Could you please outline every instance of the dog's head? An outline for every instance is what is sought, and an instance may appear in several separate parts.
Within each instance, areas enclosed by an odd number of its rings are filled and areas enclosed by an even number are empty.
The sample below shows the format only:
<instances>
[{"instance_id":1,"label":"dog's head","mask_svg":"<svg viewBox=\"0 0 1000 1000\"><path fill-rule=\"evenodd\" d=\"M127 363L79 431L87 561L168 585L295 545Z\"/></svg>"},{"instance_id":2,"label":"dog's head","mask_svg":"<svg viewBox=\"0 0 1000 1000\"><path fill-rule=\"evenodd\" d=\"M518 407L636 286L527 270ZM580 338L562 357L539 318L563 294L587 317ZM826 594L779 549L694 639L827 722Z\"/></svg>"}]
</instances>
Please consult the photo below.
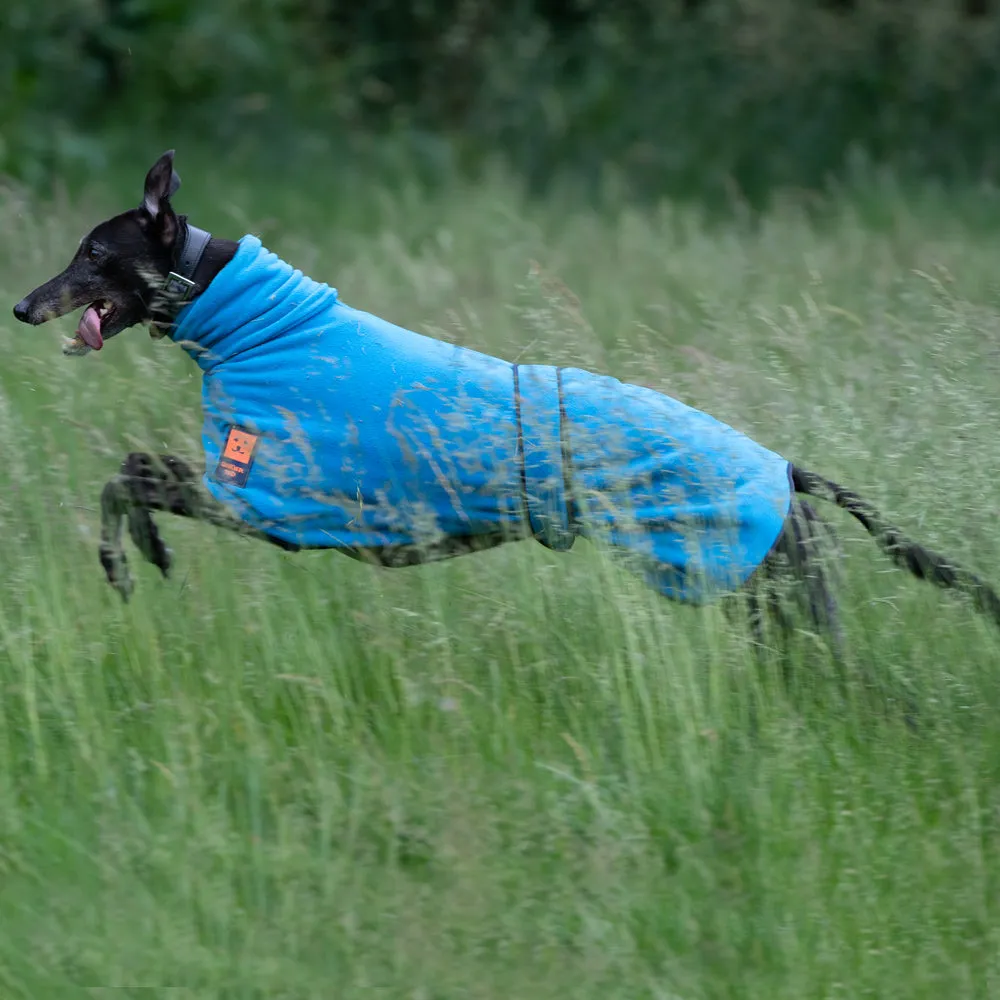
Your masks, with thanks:
<instances>
[{"instance_id":1,"label":"dog's head","mask_svg":"<svg viewBox=\"0 0 1000 1000\"><path fill-rule=\"evenodd\" d=\"M168 151L159 158L146 175L143 200L139 206L99 224L82 239L76 253L65 270L27 295L13 309L16 319L35 326L85 306L75 337L67 342L63 350L69 354L82 354L102 348L104 341L139 323L152 323L177 254L182 221L169 201L181 184L173 168L174 150Z\"/></svg>"}]
</instances>

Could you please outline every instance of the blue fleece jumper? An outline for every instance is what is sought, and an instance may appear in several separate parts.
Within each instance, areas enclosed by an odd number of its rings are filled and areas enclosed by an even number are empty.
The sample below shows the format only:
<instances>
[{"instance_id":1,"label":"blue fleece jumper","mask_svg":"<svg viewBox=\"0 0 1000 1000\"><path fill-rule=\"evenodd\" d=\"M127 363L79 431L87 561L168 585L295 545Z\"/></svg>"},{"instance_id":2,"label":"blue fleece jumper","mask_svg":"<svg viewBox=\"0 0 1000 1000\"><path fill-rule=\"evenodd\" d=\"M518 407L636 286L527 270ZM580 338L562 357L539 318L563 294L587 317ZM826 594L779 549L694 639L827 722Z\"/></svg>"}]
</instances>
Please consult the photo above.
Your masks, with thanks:
<instances>
[{"instance_id":1,"label":"blue fleece jumper","mask_svg":"<svg viewBox=\"0 0 1000 1000\"><path fill-rule=\"evenodd\" d=\"M781 531L792 497L787 461L710 416L653 390L573 368L518 365L418 334L343 304L335 289L306 277L248 235L206 290L181 312L172 334L203 370L205 487L248 524L292 546L338 548L412 544L510 529L513 538L527 525L535 538L554 549L568 549L577 535L604 540L653 586L669 597L696 603L740 586L764 559Z\"/></svg>"}]
</instances>

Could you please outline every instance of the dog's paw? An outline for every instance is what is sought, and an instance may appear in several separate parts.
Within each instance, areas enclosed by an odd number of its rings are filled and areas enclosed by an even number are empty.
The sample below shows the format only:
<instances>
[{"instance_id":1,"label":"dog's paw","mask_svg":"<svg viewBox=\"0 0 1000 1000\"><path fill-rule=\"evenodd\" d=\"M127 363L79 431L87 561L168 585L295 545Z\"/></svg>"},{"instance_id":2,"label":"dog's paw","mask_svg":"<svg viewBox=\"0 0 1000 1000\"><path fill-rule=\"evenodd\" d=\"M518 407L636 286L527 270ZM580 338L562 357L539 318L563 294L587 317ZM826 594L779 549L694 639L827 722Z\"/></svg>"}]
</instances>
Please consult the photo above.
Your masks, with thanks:
<instances>
[{"instance_id":1,"label":"dog's paw","mask_svg":"<svg viewBox=\"0 0 1000 1000\"><path fill-rule=\"evenodd\" d=\"M169 578L173 560L173 551L167 546L162 543L155 565L159 568L164 579Z\"/></svg>"},{"instance_id":2,"label":"dog's paw","mask_svg":"<svg viewBox=\"0 0 1000 1000\"><path fill-rule=\"evenodd\" d=\"M136 514L130 517L129 526L131 538L145 559L160 570L164 578L168 578L173 561L173 553L163 540L156 525L148 514L144 512L142 516Z\"/></svg>"},{"instance_id":3,"label":"dog's paw","mask_svg":"<svg viewBox=\"0 0 1000 1000\"><path fill-rule=\"evenodd\" d=\"M134 590L134 583L129 572L124 552L109 546L101 545L99 553L100 561L105 572L108 583L121 595L123 601L127 602Z\"/></svg>"}]
</instances>

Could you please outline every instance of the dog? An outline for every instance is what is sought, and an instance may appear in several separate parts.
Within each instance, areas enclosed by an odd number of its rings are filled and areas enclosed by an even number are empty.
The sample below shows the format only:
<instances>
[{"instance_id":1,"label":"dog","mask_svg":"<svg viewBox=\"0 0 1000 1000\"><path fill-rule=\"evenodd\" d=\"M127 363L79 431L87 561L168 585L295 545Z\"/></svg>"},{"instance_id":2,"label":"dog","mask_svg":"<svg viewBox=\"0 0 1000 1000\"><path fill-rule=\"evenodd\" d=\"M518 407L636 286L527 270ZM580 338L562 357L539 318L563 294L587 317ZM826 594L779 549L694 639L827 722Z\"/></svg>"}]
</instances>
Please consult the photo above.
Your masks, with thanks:
<instances>
[{"instance_id":1,"label":"dog","mask_svg":"<svg viewBox=\"0 0 1000 1000\"><path fill-rule=\"evenodd\" d=\"M790 628L787 593L838 649L843 640L828 558L835 531L803 497L829 500L858 520L895 564L919 578L962 593L1000 625L1000 596L978 576L907 538L856 493L786 460L712 417L658 392L576 369L516 365L414 333L342 304L336 290L306 277L246 235L238 242L213 236L176 212L171 201L180 186L171 149L147 171L141 205L102 222L83 238L69 266L14 306L16 319L35 326L83 307L76 335L63 346L70 356L90 353L124 330L143 323L153 338L170 336L203 368L205 468L199 472L177 456L130 453L102 491L100 559L108 581L127 600L133 589L123 545L124 524L141 555L168 576L173 558L151 515L161 511L210 523L290 549L333 548L385 567L402 567L482 551L512 540L534 538L555 551L568 549L578 535L603 540L664 596L695 604L739 592L747 596L755 635L767 616Z\"/></svg>"}]
</instances>

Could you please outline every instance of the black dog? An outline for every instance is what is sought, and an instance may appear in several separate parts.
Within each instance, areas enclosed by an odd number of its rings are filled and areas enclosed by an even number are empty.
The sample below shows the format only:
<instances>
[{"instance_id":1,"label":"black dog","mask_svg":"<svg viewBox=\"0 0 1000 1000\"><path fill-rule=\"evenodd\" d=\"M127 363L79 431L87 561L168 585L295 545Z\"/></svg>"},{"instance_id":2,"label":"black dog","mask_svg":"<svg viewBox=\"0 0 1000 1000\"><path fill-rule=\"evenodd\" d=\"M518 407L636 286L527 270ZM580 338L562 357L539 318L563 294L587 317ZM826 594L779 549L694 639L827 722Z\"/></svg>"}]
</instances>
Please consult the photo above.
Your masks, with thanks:
<instances>
[{"instance_id":1,"label":"black dog","mask_svg":"<svg viewBox=\"0 0 1000 1000\"><path fill-rule=\"evenodd\" d=\"M155 338L170 333L183 309L200 297L238 252L238 242L212 237L175 212L169 201L179 185L171 150L159 159L146 176L143 204L98 225L85 237L67 269L29 294L13 308L17 320L37 325L85 306L76 336L63 349L69 354L85 354L126 328L143 322ZM293 549L302 548L263 526L249 524L207 491L202 475L177 457L132 453L103 490L100 559L110 582L127 598L131 589L122 542L123 523L141 554L167 575L172 559L150 515L155 510L198 519ZM781 532L743 588L749 598L754 626L759 628L766 609L787 628L790 620L781 607L787 581L815 626L839 640L839 625L827 567L821 554L833 532L806 502L793 495ZM792 493L828 499L856 518L898 566L936 585L965 593L983 611L1000 624L1000 597L980 578L904 537L860 497L823 477L788 465ZM518 530L487 530L441 538L422 544L339 545L347 554L385 566L407 566L491 548L512 538L540 537L527 522Z\"/></svg>"}]
</instances>

